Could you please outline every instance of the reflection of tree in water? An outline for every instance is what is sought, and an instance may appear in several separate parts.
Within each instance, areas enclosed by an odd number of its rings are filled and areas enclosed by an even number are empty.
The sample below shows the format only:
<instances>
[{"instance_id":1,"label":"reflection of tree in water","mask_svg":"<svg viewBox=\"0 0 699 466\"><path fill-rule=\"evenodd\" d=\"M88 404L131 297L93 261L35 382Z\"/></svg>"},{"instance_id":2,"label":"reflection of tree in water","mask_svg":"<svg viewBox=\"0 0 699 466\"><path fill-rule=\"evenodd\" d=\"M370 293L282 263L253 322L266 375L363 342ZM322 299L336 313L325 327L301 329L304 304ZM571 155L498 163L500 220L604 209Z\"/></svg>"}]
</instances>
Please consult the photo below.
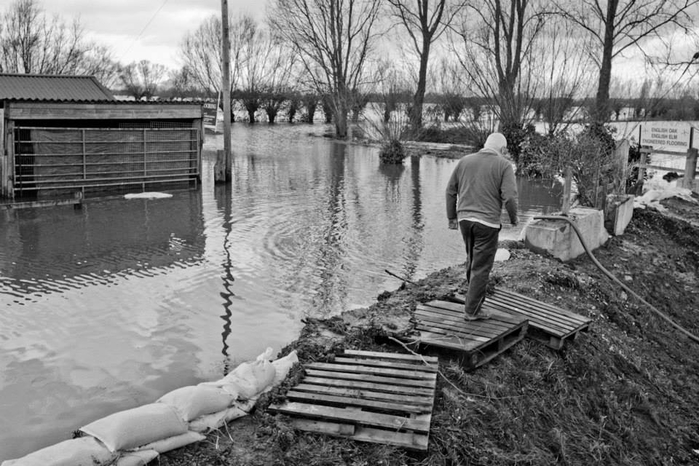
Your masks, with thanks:
<instances>
[{"instance_id":1,"label":"reflection of tree in water","mask_svg":"<svg viewBox=\"0 0 699 466\"><path fill-rule=\"evenodd\" d=\"M232 299L235 295L232 290L234 279L232 272L232 266L230 250L231 245L230 240L230 236L232 228L232 210L231 212L232 187L231 183L221 185L215 185L215 195L218 212L223 211L223 225L225 233L223 248L224 248L224 260L222 264L224 272L222 279L224 290L220 294L223 299L224 314L220 316L224 322L222 336L222 353L224 356L224 374L228 373L230 369L229 364L229 356L228 351L229 347L227 340L231 333Z\"/></svg>"},{"instance_id":2,"label":"reflection of tree in water","mask_svg":"<svg viewBox=\"0 0 699 466\"><path fill-rule=\"evenodd\" d=\"M406 278L412 278L417 270L420 256L424 247L424 242L422 235L424 229L422 207L422 198L420 178L420 157L410 157L411 166L412 202L410 209L410 231L395 231L396 242L406 237L407 250L403 255L405 261L400 270ZM378 169L386 177L387 185L387 202L400 201L401 196L400 189L400 181L405 169L404 164L381 164ZM396 222L396 228L402 228L403 222Z\"/></svg>"},{"instance_id":3,"label":"reflection of tree in water","mask_svg":"<svg viewBox=\"0 0 699 466\"><path fill-rule=\"evenodd\" d=\"M406 277L413 278L417 268L418 262L424 248L423 231L424 227L422 209L422 198L420 174L420 157L416 156L410 157L411 165L412 196L411 219L411 234L408 240L408 249L406 258L407 260L403 270Z\"/></svg>"},{"instance_id":4,"label":"reflection of tree in water","mask_svg":"<svg viewBox=\"0 0 699 466\"><path fill-rule=\"evenodd\" d=\"M400 198L400 180L405 170L405 166L402 164L387 164L381 163L379 166L379 171L386 177L387 199L388 201L398 199Z\"/></svg>"},{"instance_id":5,"label":"reflection of tree in water","mask_svg":"<svg viewBox=\"0 0 699 466\"><path fill-rule=\"evenodd\" d=\"M340 273L346 251L343 243L348 227L345 193L345 170L347 145L341 144L334 144L331 159L331 168L327 207L328 221L321 242L318 246L317 258L320 275L320 283L314 299L314 309L322 315L334 309L333 300L344 301L347 296L347 285Z\"/></svg>"}]
</instances>

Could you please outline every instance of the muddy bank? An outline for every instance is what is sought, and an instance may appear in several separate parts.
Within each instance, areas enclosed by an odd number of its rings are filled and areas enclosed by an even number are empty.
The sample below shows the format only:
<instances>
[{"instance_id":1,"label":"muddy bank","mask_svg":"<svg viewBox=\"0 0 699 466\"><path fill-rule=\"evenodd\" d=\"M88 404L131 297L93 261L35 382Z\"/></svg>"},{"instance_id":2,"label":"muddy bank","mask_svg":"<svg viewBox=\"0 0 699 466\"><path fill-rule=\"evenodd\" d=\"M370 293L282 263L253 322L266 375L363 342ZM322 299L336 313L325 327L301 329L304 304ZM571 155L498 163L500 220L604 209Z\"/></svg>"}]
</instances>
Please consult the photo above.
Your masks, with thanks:
<instances>
[{"instance_id":1,"label":"muddy bank","mask_svg":"<svg viewBox=\"0 0 699 466\"><path fill-rule=\"evenodd\" d=\"M699 390L699 345L682 335L611 281L585 255L565 264L553 258L535 254L510 241L511 260L496 264L492 275L495 285L568 309L593 319L591 329L561 351L555 351L527 338L486 365L466 373L456 359L440 352L440 370L428 452L423 454L294 431L283 417L270 415L265 408L273 401L283 399L284 392L299 381L303 369L296 367L283 385L260 401L253 414L209 435L206 441L161 456L160 465L379 464L451 465L458 464L506 465L595 464L699 464L699 412L695 398ZM643 298L693 334L699 334L699 276L699 231L695 225L699 215L697 205L676 199L662 201L672 215L666 215L650 210L637 210L623 237L616 237L594 252L599 261ZM455 294L464 288L463 263L438 272L412 285L396 281L396 290L382 293L370 308L351 311L326 320L307 320L299 338L280 353L280 357L296 349L301 362L328 361L343 349L407 352L394 338L411 336L413 311L418 303Z\"/></svg>"}]
</instances>

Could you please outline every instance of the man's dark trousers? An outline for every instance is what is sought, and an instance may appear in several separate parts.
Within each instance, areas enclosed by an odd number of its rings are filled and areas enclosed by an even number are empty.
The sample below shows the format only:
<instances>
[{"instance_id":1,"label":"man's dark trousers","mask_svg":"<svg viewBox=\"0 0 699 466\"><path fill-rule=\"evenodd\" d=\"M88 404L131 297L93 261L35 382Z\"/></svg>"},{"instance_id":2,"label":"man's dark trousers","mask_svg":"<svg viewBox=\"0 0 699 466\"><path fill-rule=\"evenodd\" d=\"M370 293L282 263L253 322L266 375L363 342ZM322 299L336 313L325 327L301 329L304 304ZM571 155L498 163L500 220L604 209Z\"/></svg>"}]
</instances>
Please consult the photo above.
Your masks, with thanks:
<instances>
[{"instance_id":1,"label":"man's dark trousers","mask_svg":"<svg viewBox=\"0 0 699 466\"><path fill-rule=\"evenodd\" d=\"M472 316L476 314L485 298L489 275L492 269L498 244L499 229L486 226L480 223L462 219L459 223L467 254L467 275L468 289L465 302L465 312Z\"/></svg>"}]
</instances>

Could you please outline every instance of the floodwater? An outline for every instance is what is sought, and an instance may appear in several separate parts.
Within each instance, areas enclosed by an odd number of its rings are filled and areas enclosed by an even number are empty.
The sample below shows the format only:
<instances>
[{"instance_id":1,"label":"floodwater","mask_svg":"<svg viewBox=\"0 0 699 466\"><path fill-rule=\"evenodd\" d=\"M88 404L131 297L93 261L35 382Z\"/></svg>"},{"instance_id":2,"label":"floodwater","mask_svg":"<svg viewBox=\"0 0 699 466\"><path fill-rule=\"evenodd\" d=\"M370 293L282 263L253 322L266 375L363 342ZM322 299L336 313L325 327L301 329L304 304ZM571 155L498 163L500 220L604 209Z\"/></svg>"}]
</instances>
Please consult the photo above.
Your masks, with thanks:
<instances>
[{"instance_id":1,"label":"floodwater","mask_svg":"<svg viewBox=\"0 0 699 466\"><path fill-rule=\"evenodd\" d=\"M339 143L321 136L331 128L324 125L260 125L252 127L233 124L233 181L228 187L213 184L213 153L222 146L221 136L207 136L201 186L194 190L173 192L170 199L137 200L115 199L88 202L78 211L69 206L0 212L0 462L70 438L74 430L107 414L149 403L172 389L222 377L230 369L272 347L275 353L296 338L305 316L327 317L348 309L370 306L382 291L395 289L401 282L385 273L386 269L413 280L465 260L459 233L447 229L443 190L456 161L431 157L408 159L400 167L380 167L377 148ZM519 185L523 219L557 210L560 191L548 185L521 181ZM520 232L504 225L500 238L517 238Z\"/></svg>"}]
</instances>

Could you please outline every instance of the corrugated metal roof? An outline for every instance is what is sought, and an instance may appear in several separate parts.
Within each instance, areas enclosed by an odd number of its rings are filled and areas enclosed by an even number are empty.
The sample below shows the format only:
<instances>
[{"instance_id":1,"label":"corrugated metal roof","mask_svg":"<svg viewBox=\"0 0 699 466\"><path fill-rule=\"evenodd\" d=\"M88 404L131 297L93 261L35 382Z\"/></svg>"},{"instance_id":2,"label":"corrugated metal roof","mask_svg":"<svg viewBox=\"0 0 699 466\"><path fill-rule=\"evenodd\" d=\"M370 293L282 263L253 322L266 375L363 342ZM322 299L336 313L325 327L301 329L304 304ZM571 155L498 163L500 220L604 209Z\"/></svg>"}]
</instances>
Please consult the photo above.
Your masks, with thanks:
<instances>
[{"instance_id":1,"label":"corrugated metal roof","mask_svg":"<svg viewBox=\"0 0 699 466\"><path fill-rule=\"evenodd\" d=\"M0 74L0 100L12 100L16 99L31 100L54 100L79 102L80 101L113 101L114 97L110 91L103 86L92 76L72 76L17 74Z\"/></svg>"}]
</instances>

